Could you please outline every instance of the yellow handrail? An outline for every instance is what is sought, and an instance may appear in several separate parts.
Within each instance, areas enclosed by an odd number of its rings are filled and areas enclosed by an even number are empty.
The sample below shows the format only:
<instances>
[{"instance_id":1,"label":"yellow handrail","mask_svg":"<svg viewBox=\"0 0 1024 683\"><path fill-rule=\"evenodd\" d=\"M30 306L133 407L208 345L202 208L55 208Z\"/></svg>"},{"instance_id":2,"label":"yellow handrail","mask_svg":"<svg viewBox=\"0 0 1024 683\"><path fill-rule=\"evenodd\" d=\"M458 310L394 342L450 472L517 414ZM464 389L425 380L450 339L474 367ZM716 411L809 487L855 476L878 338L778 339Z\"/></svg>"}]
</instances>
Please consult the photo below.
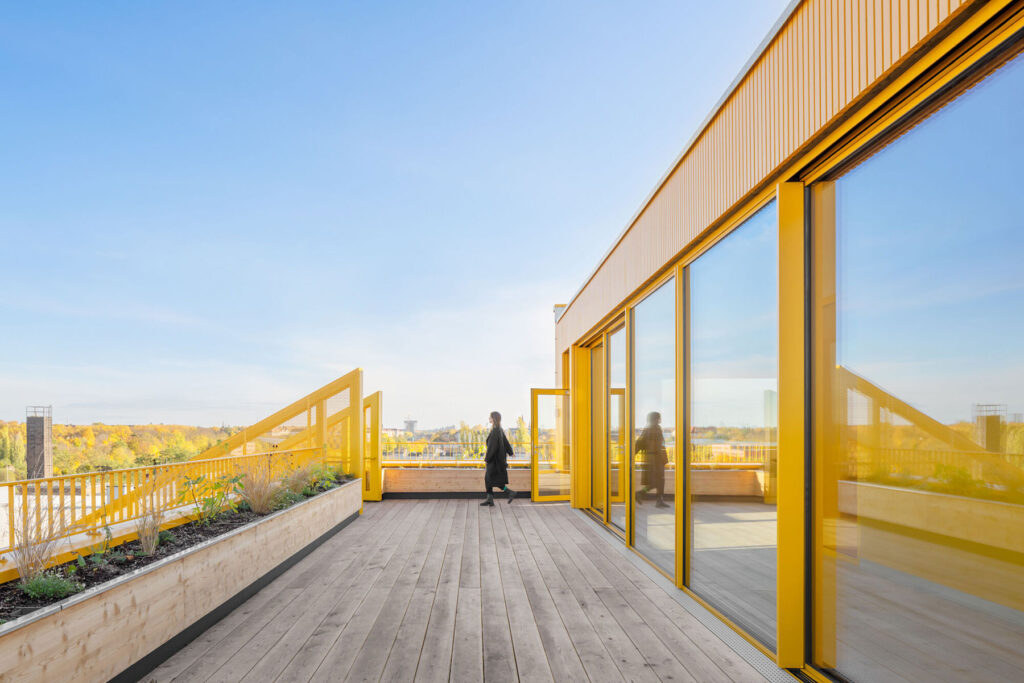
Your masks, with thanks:
<instances>
[{"instance_id":1,"label":"yellow handrail","mask_svg":"<svg viewBox=\"0 0 1024 683\"><path fill-rule=\"evenodd\" d=\"M70 533L100 533L104 526L133 520L143 516L146 505L139 501L144 496L147 502L165 509L189 507L179 496L187 486L186 478L204 477L208 480L240 474L260 458L273 459L274 466L283 472L300 467L324 462L324 448L298 449L122 469L0 483L0 506L6 501L6 522L3 526L5 535L0 552L10 550L14 544L16 519L33 519L38 527L45 520L50 526L64 518Z\"/></svg>"}]
</instances>

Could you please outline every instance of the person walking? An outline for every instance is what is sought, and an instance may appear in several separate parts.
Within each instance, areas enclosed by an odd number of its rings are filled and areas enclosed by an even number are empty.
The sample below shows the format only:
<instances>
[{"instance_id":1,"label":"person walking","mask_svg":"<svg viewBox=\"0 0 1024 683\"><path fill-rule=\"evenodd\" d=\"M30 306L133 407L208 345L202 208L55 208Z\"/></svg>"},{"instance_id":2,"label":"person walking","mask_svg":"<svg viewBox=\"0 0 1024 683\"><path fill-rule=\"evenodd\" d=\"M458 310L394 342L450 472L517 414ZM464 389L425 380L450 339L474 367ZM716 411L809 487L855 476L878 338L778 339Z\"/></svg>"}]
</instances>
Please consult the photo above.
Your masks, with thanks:
<instances>
[{"instance_id":1,"label":"person walking","mask_svg":"<svg viewBox=\"0 0 1024 683\"><path fill-rule=\"evenodd\" d=\"M517 493L508 487L507 457L515 453L501 427L501 416L499 412L495 411L489 414L492 428L487 438L485 461L486 465L485 480L486 499L480 506L494 506L492 489L498 487L507 494L509 504L515 497Z\"/></svg>"},{"instance_id":2,"label":"person walking","mask_svg":"<svg viewBox=\"0 0 1024 683\"><path fill-rule=\"evenodd\" d=\"M661 414L657 412L650 412L647 419L647 425L637 440L635 447L636 453L644 457L645 463L641 480L642 488L635 493L635 500L638 505L642 504L642 497L653 489L657 492L656 507L661 508L671 507L664 502L665 469L668 459L664 435L661 425Z\"/></svg>"}]
</instances>

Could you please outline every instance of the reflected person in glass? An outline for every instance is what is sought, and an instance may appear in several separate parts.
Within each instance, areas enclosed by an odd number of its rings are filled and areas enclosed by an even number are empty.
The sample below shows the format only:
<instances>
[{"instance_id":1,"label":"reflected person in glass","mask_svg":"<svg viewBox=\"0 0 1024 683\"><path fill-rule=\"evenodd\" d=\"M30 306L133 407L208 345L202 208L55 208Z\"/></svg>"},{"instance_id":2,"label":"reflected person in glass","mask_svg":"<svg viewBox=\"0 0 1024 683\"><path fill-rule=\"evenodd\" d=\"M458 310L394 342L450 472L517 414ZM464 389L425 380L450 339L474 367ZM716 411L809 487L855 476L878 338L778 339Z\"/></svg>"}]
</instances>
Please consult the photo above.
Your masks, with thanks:
<instances>
[{"instance_id":1,"label":"reflected person in glass","mask_svg":"<svg viewBox=\"0 0 1024 683\"><path fill-rule=\"evenodd\" d=\"M507 494L509 504L515 498L516 494L508 485L507 457L515 453L501 427L501 416L499 412L495 411L489 414L492 428L487 438L485 460L486 464L485 477L486 500L480 506L494 506L492 488L498 487Z\"/></svg>"},{"instance_id":2,"label":"reflected person in glass","mask_svg":"<svg viewBox=\"0 0 1024 683\"><path fill-rule=\"evenodd\" d=\"M637 492L635 498L637 505L642 504L642 497L653 489L657 494L656 507L663 508L670 507L664 501L665 467L667 463L667 453L664 435L661 425L661 414L657 412L650 412L647 418L647 425L641 433L636 442L635 449L638 455L643 455L644 466L641 480L642 486Z\"/></svg>"}]
</instances>

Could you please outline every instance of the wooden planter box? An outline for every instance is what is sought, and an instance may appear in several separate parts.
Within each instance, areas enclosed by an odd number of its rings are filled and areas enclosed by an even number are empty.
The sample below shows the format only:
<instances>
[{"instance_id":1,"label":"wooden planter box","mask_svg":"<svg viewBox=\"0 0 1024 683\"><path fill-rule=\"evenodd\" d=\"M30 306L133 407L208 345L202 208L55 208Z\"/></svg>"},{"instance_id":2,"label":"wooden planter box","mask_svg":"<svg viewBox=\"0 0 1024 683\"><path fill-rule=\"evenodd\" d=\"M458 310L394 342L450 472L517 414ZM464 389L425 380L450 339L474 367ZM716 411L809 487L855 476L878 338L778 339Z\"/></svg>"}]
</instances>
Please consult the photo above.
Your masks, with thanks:
<instances>
[{"instance_id":1,"label":"wooden planter box","mask_svg":"<svg viewBox=\"0 0 1024 683\"><path fill-rule=\"evenodd\" d=\"M130 573L0 626L0 679L13 680L93 681L136 680L219 620L359 515L362 503L361 478Z\"/></svg>"},{"instance_id":2,"label":"wooden planter box","mask_svg":"<svg viewBox=\"0 0 1024 683\"><path fill-rule=\"evenodd\" d=\"M1007 503L870 483L840 481L838 498L839 511L848 521L833 527L834 543L843 549L845 558L852 561L867 560L1017 610L1024 610L1024 582L1020 581L1019 557L1024 551L1024 539L1019 531L1024 525L1024 506Z\"/></svg>"}]
</instances>

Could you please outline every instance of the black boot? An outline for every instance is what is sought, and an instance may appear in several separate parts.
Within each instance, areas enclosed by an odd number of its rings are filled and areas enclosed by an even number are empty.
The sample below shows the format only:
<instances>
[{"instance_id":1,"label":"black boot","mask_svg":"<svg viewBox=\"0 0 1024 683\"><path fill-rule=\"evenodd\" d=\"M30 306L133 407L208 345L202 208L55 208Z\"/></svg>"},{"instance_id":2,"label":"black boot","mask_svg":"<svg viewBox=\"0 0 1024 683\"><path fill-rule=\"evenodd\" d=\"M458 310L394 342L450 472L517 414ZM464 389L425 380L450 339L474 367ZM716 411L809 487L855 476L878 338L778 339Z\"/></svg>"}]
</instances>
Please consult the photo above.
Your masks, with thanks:
<instances>
[{"instance_id":1,"label":"black boot","mask_svg":"<svg viewBox=\"0 0 1024 683\"><path fill-rule=\"evenodd\" d=\"M506 492L508 497L508 503L511 503L516 496L516 492L510 488L506 488Z\"/></svg>"},{"instance_id":2,"label":"black boot","mask_svg":"<svg viewBox=\"0 0 1024 683\"><path fill-rule=\"evenodd\" d=\"M479 505L484 506L494 506L493 496L489 493L487 496L486 500L482 503Z\"/></svg>"}]
</instances>

